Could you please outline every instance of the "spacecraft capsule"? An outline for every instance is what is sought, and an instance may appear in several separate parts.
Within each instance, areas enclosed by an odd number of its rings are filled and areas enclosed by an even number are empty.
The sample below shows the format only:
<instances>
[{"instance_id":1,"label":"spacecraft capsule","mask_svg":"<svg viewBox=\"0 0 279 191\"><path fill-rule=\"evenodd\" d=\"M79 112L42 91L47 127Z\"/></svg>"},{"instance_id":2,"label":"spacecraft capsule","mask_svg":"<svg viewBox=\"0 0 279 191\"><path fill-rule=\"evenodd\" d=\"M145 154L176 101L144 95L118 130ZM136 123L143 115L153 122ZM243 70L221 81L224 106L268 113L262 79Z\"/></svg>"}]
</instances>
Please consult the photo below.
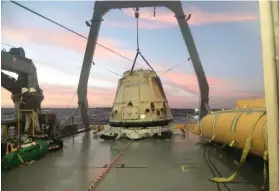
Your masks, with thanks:
<instances>
[{"instance_id":1,"label":"spacecraft capsule","mask_svg":"<svg viewBox=\"0 0 279 191\"><path fill-rule=\"evenodd\" d=\"M160 79L154 71L139 69L141 70L136 70L131 73L128 71L124 72L123 77L119 80L117 89L114 101L110 118L110 126L115 127L146 127L165 126L169 124L173 119L163 87Z\"/></svg>"}]
</instances>

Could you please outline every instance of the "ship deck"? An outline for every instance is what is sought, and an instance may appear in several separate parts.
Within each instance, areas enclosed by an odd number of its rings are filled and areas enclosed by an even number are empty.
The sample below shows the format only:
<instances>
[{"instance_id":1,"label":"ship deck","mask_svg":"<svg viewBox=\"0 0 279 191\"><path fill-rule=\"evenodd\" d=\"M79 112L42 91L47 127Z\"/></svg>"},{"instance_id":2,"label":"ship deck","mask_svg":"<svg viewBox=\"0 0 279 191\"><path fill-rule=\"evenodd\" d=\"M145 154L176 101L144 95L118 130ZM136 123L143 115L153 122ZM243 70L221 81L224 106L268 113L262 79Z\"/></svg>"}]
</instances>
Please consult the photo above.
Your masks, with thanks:
<instances>
[{"instance_id":1,"label":"ship deck","mask_svg":"<svg viewBox=\"0 0 279 191\"><path fill-rule=\"evenodd\" d=\"M169 140L161 140L149 139L133 141L116 163L114 167L107 173L94 189L98 191L108 191L112 190L117 191L167 191L171 190L180 191L191 190L195 191L204 190L208 191L229 190L222 184L213 183L208 179L214 176L208 166L214 164L220 173L224 176L232 175L236 168L232 159L226 154L214 149L197 144L199 137L191 134L188 138L178 132ZM104 170L105 165L109 164L123 149L130 140L105 141L95 137L92 132L85 132L70 137L64 138L64 150L54 152L28 166L21 167L2 174L2 189L5 191L12 191L16 190L25 191L85 191ZM226 184L230 190L239 191L247 190L251 191L258 190L263 181L261 168L256 169L247 164L239 174L234 182ZM213 172L218 175L214 168ZM210 155L210 161L207 159Z\"/></svg>"}]
</instances>

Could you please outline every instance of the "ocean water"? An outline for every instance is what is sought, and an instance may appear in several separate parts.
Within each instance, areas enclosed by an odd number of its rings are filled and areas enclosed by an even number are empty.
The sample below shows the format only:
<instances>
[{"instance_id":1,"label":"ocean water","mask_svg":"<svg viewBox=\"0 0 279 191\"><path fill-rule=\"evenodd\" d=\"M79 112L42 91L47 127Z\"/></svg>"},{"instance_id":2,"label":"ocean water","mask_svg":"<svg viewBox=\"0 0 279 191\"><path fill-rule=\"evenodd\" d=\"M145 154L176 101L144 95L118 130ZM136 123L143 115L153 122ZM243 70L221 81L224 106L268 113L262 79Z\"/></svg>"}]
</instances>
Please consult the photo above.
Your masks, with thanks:
<instances>
[{"instance_id":1,"label":"ocean water","mask_svg":"<svg viewBox=\"0 0 279 191\"><path fill-rule=\"evenodd\" d=\"M91 123L97 123L104 124L108 123L110 112L111 114L111 108L90 108L88 111L89 115L91 118ZM193 115L194 113L194 109L171 109L171 112L174 118L174 122L179 123L185 123L187 120L187 116ZM65 121L76 109L72 108L65 108L67 109L59 108L44 108L43 111L54 112L59 118L61 122ZM9 119L14 117L14 112L12 108L1 108L1 119ZM74 121L78 123L82 122L79 110L74 117Z\"/></svg>"}]
</instances>

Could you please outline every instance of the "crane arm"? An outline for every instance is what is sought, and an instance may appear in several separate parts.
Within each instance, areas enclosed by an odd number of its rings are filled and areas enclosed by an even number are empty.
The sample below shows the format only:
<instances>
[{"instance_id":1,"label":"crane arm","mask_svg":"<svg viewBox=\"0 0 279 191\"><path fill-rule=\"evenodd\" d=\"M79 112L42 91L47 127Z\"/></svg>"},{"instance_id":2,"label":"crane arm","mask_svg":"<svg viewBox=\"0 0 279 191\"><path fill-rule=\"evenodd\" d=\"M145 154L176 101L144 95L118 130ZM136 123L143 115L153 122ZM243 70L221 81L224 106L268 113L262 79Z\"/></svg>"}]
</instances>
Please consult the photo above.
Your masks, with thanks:
<instances>
[{"instance_id":1,"label":"crane arm","mask_svg":"<svg viewBox=\"0 0 279 191\"><path fill-rule=\"evenodd\" d=\"M27 75L28 75L28 88L34 87L32 88L34 88L38 87L38 83L36 67L30 59L19 56L13 55L8 52L4 51L1 51L1 69L5 70L19 74L23 73Z\"/></svg>"},{"instance_id":2,"label":"crane arm","mask_svg":"<svg viewBox=\"0 0 279 191\"><path fill-rule=\"evenodd\" d=\"M7 90L13 94L19 94L21 93L21 89L22 87L18 84L16 79L2 72L1 73L1 86L5 88Z\"/></svg>"},{"instance_id":3,"label":"crane arm","mask_svg":"<svg viewBox=\"0 0 279 191\"><path fill-rule=\"evenodd\" d=\"M44 97L41 89L40 88L38 82L36 68L31 59L25 58L24 48L11 48L9 52L7 52L4 50L1 51L1 69L4 70L17 73L18 74L18 78L17 80L8 75L1 72L1 79L2 81L1 86L3 87L12 93L12 99L14 103L15 114L17 114L20 104L21 89L24 87L30 88L32 87L36 89L37 91L34 97L38 103L36 109L40 110L41 108L41 102L43 101Z\"/></svg>"},{"instance_id":4,"label":"crane arm","mask_svg":"<svg viewBox=\"0 0 279 191\"><path fill-rule=\"evenodd\" d=\"M95 1L94 11L91 22L90 29L83 61L77 92L78 94L78 103L81 111L81 115L83 122L85 126L89 125L89 119L87 111L88 109L87 92L88 80L93 59L100 28L103 16L111 9L131 8L142 7L166 7L174 13L182 34L183 38L188 50L190 57L192 61L195 72L197 76L200 92L200 119L208 113L209 109L208 102L209 104L209 87L207 81L200 59L189 27L183 11L182 6L180 1Z\"/></svg>"}]
</instances>

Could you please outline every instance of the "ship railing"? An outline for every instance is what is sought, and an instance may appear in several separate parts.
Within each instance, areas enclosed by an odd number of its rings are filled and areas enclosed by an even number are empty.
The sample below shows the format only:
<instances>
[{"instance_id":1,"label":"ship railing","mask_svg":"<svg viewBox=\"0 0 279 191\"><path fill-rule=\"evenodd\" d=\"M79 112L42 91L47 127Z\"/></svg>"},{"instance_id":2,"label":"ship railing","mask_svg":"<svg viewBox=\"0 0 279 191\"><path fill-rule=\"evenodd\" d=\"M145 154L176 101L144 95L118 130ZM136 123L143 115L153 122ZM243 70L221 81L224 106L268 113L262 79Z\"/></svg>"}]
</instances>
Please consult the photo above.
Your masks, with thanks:
<instances>
[{"instance_id":1,"label":"ship railing","mask_svg":"<svg viewBox=\"0 0 279 191\"><path fill-rule=\"evenodd\" d=\"M74 122L74 116L77 114L79 107L77 108L67 117L65 121L63 121L61 125L61 129L64 129L70 122L71 121L73 126Z\"/></svg>"}]
</instances>

